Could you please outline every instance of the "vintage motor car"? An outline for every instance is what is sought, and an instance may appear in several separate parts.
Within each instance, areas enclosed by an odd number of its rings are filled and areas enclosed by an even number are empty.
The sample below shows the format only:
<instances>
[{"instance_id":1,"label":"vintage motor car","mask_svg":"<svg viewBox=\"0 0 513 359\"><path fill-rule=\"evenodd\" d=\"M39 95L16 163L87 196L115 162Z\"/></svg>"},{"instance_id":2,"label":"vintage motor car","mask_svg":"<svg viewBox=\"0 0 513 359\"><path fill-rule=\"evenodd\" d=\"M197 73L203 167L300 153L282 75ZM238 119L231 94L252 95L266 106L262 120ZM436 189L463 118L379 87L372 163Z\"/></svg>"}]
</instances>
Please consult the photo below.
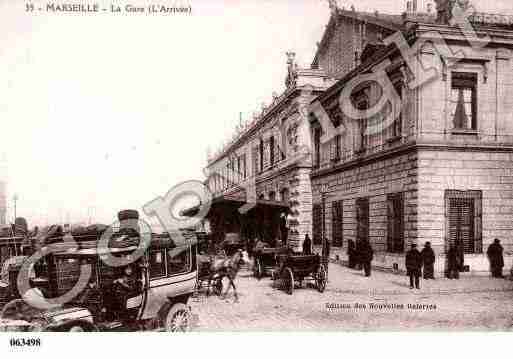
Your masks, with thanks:
<instances>
[{"instance_id":1,"label":"vintage motor car","mask_svg":"<svg viewBox=\"0 0 513 359\"><path fill-rule=\"evenodd\" d=\"M197 271L196 256L196 245L177 246L169 234L165 233L160 235L152 234L150 244L141 257L127 265L119 266L109 266L103 260L106 255L123 258L133 255L137 249L136 240L133 236L125 238L119 245L100 249L96 243L81 243L80 247L58 250L54 249L45 259L44 269L36 271L36 276L31 279L32 291L46 298L56 298L69 291L77 282L81 272L85 267L89 268L91 274L84 290L65 304L49 309L40 309L29 305L24 299L15 299L4 306L0 314L0 330L43 331L125 331L148 330L185 331L191 330L192 318L188 301L195 288ZM189 237L195 233L183 233Z\"/></svg>"}]
</instances>

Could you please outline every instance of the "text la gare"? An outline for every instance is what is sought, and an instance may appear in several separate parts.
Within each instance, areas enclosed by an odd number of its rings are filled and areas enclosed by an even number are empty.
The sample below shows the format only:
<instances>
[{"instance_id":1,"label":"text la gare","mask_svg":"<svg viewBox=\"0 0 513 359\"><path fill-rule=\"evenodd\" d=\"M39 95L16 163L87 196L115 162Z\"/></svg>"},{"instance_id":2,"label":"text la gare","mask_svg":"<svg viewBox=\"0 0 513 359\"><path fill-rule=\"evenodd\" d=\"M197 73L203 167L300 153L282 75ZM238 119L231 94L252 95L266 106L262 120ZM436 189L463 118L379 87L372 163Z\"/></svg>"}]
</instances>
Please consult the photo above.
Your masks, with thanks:
<instances>
[{"instance_id":1,"label":"text la gare","mask_svg":"<svg viewBox=\"0 0 513 359\"><path fill-rule=\"evenodd\" d=\"M127 5L123 8L120 6L111 4L110 8L111 12L121 12L124 10L125 12L136 13L144 13L145 11L144 7L136 7L131 5Z\"/></svg>"}]
</instances>

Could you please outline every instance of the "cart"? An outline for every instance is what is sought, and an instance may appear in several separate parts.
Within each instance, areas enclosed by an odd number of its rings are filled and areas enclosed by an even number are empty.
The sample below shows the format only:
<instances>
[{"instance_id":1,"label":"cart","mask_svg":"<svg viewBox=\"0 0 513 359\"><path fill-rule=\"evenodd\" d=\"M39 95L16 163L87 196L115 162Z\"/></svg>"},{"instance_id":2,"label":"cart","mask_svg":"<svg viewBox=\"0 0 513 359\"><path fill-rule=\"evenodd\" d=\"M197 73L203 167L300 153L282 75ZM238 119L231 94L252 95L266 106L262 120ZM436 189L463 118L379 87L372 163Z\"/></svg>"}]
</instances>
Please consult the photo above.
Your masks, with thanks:
<instances>
[{"instance_id":1,"label":"cart","mask_svg":"<svg viewBox=\"0 0 513 359\"><path fill-rule=\"evenodd\" d=\"M197 255L198 269L198 275L195 290L195 294L198 294L205 287L207 296L210 294L210 290L215 295L219 296L222 292L223 287L222 280L222 276L217 276L211 272L211 267L213 262L216 258L226 258L226 256L218 255L219 256L209 255Z\"/></svg>"},{"instance_id":2,"label":"cart","mask_svg":"<svg viewBox=\"0 0 513 359\"><path fill-rule=\"evenodd\" d=\"M327 281L327 275L325 267L321 262L321 257L317 254L308 255L289 253L290 254L277 255L277 262L278 262L273 275L273 287L278 279L281 286L290 296L294 290L297 281L301 288L303 281L310 281L314 282L318 291L322 293L325 290Z\"/></svg>"},{"instance_id":3,"label":"cart","mask_svg":"<svg viewBox=\"0 0 513 359\"><path fill-rule=\"evenodd\" d=\"M258 279L262 278L264 275L272 273L274 269L277 265L277 255L283 254L287 252L287 247L271 248L261 247L263 248L256 248L254 251L254 261L253 272L254 276Z\"/></svg>"}]
</instances>

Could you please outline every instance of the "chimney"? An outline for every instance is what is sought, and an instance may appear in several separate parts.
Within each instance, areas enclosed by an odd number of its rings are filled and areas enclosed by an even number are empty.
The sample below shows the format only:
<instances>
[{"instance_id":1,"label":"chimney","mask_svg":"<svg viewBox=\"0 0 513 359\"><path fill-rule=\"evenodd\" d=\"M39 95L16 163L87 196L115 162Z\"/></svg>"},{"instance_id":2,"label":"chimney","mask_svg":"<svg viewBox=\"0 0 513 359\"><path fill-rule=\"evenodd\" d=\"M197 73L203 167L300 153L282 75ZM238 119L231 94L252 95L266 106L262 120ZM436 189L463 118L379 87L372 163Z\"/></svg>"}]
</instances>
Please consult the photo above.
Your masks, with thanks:
<instances>
[{"instance_id":1,"label":"chimney","mask_svg":"<svg viewBox=\"0 0 513 359\"><path fill-rule=\"evenodd\" d=\"M432 13L433 4L432 3L428 3L427 6L427 12L430 16Z\"/></svg>"}]
</instances>

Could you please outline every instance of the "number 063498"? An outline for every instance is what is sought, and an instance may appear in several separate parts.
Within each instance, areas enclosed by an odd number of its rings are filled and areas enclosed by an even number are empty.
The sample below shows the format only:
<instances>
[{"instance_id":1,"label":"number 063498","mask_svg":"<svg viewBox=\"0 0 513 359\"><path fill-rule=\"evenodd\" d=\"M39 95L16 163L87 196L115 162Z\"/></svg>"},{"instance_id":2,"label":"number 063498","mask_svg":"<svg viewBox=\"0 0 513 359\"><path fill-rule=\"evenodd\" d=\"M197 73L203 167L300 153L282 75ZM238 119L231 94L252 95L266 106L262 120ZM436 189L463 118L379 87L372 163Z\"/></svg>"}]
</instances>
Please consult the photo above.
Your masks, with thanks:
<instances>
[{"instance_id":1,"label":"number 063498","mask_svg":"<svg viewBox=\"0 0 513 359\"><path fill-rule=\"evenodd\" d=\"M9 341L10 346L13 347L37 347L41 345L41 339L39 338L11 338Z\"/></svg>"}]
</instances>

